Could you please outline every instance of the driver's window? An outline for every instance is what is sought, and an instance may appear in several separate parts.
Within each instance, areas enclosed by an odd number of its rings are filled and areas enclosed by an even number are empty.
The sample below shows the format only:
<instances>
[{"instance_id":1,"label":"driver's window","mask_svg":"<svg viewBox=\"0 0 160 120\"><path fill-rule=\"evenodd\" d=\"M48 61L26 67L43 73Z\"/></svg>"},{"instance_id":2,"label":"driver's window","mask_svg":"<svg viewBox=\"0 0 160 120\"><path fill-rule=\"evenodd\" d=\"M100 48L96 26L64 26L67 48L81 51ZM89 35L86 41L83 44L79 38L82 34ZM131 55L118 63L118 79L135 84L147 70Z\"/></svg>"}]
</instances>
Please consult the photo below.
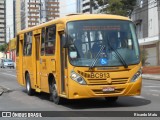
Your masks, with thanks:
<instances>
[{"instance_id":1,"label":"driver's window","mask_svg":"<svg viewBox=\"0 0 160 120\"><path fill-rule=\"evenodd\" d=\"M128 32L122 32L120 37L121 43L121 47L123 48L127 48L132 50L133 48L133 42L131 36Z\"/></svg>"},{"instance_id":2,"label":"driver's window","mask_svg":"<svg viewBox=\"0 0 160 120\"><path fill-rule=\"evenodd\" d=\"M120 48L129 48L129 47L131 43L131 41L129 40L131 40L128 36L128 32L120 31L119 34Z\"/></svg>"}]
</instances>

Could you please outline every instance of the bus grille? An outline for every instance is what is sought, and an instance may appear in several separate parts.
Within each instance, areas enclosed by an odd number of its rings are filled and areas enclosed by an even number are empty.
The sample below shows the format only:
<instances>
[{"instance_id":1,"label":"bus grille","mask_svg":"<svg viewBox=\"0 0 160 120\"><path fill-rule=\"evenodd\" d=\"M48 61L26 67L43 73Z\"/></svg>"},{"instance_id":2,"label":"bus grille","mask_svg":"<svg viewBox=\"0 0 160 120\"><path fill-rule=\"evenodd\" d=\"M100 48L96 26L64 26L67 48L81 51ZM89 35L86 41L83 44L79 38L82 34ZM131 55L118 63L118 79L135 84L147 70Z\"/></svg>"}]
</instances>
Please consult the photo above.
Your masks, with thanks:
<instances>
[{"instance_id":1,"label":"bus grille","mask_svg":"<svg viewBox=\"0 0 160 120\"><path fill-rule=\"evenodd\" d=\"M91 85L105 85L109 84L107 80L108 79L88 79L88 84ZM112 83L110 85L124 84L126 84L128 82L128 78L113 78L111 79Z\"/></svg>"},{"instance_id":2,"label":"bus grille","mask_svg":"<svg viewBox=\"0 0 160 120\"><path fill-rule=\"evenodd\" d=\"M126 84L128 82L128 78L112 78L112 84Z\"/></svg>"},{"instance_id":3,"label":"bus grille","mask_svg":"<svg viewBox=\"0 0 160 120\"><path fill-rule=\"evenodd\" d=\"M120 93L125 89L123 88L118 88L116 89L114 90L116 91L107 92L103 92L102 89L95 90L91 90L96 94L107 94Z\"/></svg>"}]
</instances>

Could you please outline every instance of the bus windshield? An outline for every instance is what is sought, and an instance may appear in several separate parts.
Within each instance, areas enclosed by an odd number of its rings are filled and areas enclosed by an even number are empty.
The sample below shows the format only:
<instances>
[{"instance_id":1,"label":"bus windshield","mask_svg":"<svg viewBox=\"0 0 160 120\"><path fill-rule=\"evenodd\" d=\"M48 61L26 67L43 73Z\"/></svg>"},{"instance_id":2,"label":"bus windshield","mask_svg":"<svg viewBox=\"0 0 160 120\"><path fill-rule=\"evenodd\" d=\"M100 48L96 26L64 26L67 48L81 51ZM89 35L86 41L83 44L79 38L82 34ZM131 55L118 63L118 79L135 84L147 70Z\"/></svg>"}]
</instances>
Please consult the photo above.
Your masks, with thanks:
<instances>
[{"instance_id":1,"label":"bus windshield","mask_svg":"<svg viewBox=\"0 0 160 120\"><path fill-rule=\"evenodd\" d=\"M128 65L138 64L140 62L139 47L137 38L135 33L135 29L133 23L129 21L121 20L84 20L82 21L78 21L68 22L67 25L67 33L69 44L69 59L71 64L75 66L89 66L94 65L94 67L98 66L124 66L123 62ZM101 49L103 45L103 50L101 50Z\"/></svg>"}]
</instances>

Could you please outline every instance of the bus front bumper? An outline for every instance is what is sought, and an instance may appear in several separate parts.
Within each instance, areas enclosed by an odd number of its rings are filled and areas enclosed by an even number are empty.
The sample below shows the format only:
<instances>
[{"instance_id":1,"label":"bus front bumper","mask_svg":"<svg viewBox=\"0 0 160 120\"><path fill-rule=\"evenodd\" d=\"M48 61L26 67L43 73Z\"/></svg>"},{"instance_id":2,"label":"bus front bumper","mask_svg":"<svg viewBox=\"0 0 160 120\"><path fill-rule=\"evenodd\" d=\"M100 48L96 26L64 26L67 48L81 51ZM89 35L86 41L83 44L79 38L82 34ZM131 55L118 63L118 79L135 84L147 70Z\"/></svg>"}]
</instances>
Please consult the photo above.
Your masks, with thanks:
<instances>
[{"instance_id":1,"label":"bus front bumper","mask_svg":"<svg viewBox=\"0 0 160 120\"><path fill-rule=\"evenodd\" d=\"M124 84L112 85L81 85L75 82L72 82L72 84L70 88L69 89L69 99L75 99L88 98L105 97L123 96L133 96L140 95L141 91L142 81L142 77L140 77L136 82L132 82ZM110 88L115 90L113 91L107 92L105 91L104 93L104 89L106 88Z\"/></svg>"}]
</instances>

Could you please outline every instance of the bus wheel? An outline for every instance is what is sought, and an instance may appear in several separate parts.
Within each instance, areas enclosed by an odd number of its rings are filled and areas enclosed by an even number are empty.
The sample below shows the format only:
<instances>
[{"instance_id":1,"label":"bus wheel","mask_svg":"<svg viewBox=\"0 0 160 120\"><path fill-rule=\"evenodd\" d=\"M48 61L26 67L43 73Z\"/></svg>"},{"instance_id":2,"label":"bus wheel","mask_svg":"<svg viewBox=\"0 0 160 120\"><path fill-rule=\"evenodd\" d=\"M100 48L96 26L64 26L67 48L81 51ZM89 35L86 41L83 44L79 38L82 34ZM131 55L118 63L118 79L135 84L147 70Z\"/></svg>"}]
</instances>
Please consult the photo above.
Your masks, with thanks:
<instances>
[{"instance_id":1,"label":"bus wheel","mask_svg":"<svg viewBox=\"0 0 160 120\"><path fill-rule=\"evenodd\" d=\"M58 94L56 84L52 82L49 86L50 90L50 100L51 100L56 104L61 104L63 100L62 99L64 98L59 97Z\"/></svg>"},{"instance_id":2,"label":"bus wheel","mask_svg":"<svg viewBox=\"0 0 160 120\"><path fill-rule=\"evenodd\" d=\"M30 77L28 73L26 75L26 90L28 95L33 95L34 91L31 87Z\"/></svg>"},{"instance_id":3,"label":"bus wheel","mask_svg":"<svg viewBox=\"0 0 160 120\"><path fill-rule=\"evenodd\" d=\"M110 103L113 103L117 101L118 99L118 97L105 97L105 100Z\"/></svg>"}]
</instances>

